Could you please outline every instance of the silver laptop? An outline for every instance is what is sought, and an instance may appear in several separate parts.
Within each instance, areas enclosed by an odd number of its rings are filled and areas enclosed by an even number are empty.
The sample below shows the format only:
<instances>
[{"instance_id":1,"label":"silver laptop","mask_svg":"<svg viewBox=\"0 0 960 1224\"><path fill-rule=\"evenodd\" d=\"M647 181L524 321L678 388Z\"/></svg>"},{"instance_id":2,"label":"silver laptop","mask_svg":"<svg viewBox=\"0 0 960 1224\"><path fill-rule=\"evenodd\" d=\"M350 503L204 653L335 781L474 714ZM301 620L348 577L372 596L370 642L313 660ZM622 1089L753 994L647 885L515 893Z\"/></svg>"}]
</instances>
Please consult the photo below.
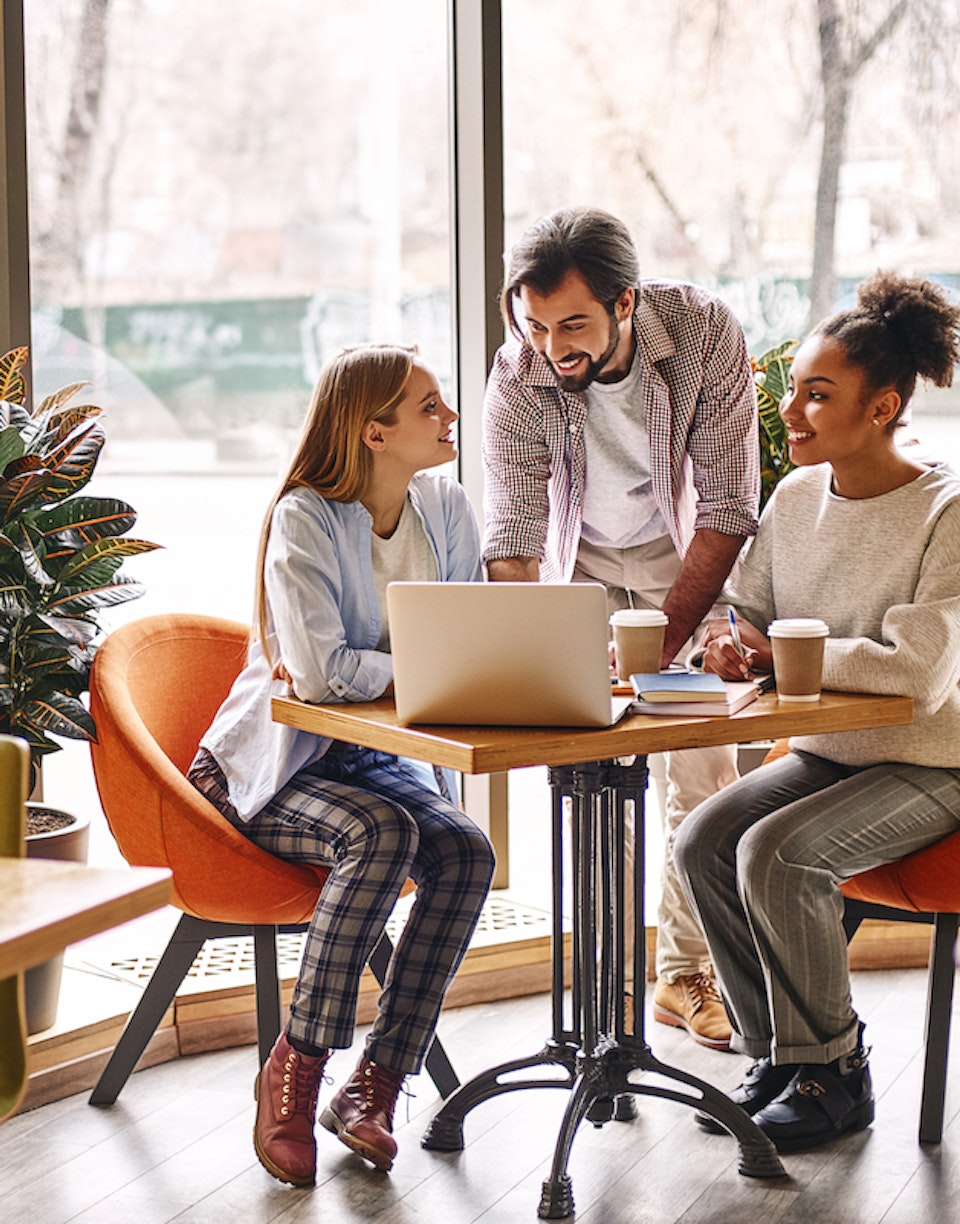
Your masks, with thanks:
<instances>
[{"instance_id":1,"label":"silver laptop","mask_svg":"<svg viewBox=\"0 0 960 1224\"><path fill-rule=\"evenodd\" d=\"M612 697L608 657L608 617L604 587L593 583L558 585L527 583L432 583L404 582L388 584L387 598L398 720L406 724L606 727L616 722L632 702L630 698Z\"/></svg>"}]
</instances>

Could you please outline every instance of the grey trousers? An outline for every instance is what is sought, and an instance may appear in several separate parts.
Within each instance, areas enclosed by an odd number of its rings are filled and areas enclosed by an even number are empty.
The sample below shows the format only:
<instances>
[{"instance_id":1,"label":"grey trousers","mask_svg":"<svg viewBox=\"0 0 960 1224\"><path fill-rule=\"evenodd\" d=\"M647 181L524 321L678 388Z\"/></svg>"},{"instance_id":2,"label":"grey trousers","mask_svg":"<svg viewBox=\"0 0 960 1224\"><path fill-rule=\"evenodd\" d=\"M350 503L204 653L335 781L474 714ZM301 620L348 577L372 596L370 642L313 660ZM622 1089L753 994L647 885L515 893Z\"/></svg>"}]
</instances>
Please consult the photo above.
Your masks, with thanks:
<instances>
[{"instance_id":1,"label":"grey trousers","mask_svg":"<svg viewBox=\"0 0 960 1224\"><path fill-rule=\"evenodd\" d=\"M706 935L733 1028L732 1048L755 1058L772 1055L774 1063L827 1063L857 1046L857 1017L852 1006L840 884L853 875L916 851L960 829L960 770L893 763L861 768L842 766L807 753L794 752L747 775L693 810L678 830L674 850L682 884Z\"/></svg>"}]
</instances>

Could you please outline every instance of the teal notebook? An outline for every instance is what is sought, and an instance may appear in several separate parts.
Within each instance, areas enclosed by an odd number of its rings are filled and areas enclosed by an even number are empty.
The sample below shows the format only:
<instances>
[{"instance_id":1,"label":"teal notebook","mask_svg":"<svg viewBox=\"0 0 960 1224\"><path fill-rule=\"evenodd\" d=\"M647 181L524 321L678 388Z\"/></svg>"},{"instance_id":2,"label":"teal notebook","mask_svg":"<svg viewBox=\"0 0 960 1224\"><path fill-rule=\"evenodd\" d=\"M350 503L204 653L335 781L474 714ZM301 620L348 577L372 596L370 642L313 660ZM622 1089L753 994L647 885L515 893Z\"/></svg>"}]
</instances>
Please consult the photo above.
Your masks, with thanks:
<instances>
[{"instance_id":1,"label":"teal notebook","mask_svg":"<svg viewBox=\"0 0 960 1224\"><path fill-rule=\"evenodd\" d=\"M642 674L631 675L631 683L637 698L647 703L668 702L725 702L728 697L727 685L720 677L712 673L698 672L667 671L662 673Z\"/></svg>"},{"instance_id":2,"label":"teal notebook","mask_svg":"<svg viewBox=\"0 0 960 1224\"><path fill-rule=\"evenodd\" d=\"M631 678L634 684L641 684L643 693L653 693L652 699L636 699L632 708L634 713L675 717L703 716L718 717L732 715L757 698L763 686L757 681L726 682L713 675L684 676L681 672L659 676L636 675ZM669 688L658 687L655 691L645 686L645 682L651 679L655 681L668 681ZM710 687L695 687L694 680L701 683L705 680ZM719 691L714 684L720 684Z\"/></svg>"}]
</instances>

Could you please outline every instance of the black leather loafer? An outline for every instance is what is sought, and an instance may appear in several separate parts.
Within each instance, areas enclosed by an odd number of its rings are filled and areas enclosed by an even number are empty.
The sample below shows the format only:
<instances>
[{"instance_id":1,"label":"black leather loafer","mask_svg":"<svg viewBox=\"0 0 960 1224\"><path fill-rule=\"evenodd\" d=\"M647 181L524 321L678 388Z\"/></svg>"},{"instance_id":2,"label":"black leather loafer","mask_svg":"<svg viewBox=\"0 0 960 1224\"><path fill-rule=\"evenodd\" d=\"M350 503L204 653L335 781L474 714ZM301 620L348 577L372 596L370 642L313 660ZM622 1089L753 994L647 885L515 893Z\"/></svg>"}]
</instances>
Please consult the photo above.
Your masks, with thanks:
<instances>
[{"instance_id":1,"label":"black leather loafer","mask_svg":"<svg viewBox=\"0 0 960 1224\"><path fill-rule=\"evenodd\" d=\"M802 1064L784 1092L754 1115L754 1121L772 1141L779 1152L787 1153L807 1150L828 1143L840 1135L865 1129L874 1119L874 1099L866 1052L862 1047L828 1065Z\"/></svg>"},{"instance_id":2,"label":"black leather loafer","mask_svg":"<svg viewBox=\"0 0 960 1224\"><path fill-rule=\"evenodd\" d=\"M743 1108L748 1115L754 1115L781 1094L793 1078L798 1069L797 1064L774 1065L769 1056L757 1061L750 1067L741 1083L727 1094L730 1100ZM715 1133L727 1133L715 1118L699 1110L695 1115L695 1120L705 1129Z\"/></svg>"}]
</instances>

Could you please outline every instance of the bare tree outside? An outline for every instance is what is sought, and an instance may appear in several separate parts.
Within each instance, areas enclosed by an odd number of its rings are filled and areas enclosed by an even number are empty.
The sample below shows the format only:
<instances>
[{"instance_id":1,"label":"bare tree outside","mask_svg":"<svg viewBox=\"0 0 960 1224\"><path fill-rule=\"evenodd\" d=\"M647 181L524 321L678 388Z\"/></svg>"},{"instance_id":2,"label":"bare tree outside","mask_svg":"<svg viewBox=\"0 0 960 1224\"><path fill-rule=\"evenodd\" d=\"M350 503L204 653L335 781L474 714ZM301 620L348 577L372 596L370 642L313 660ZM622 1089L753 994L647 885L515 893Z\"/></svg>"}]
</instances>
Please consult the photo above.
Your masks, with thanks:
<instances>
[{"instance_id":1,"label":"bare tree outside","mask_svg":"<svg viewBox=\"0 0 960 1224\"><path fill-rule=\"evenodd\" d=\"M903 23L910 7L910 0L898 0L881 11L878 19L864 18L861 4L843 4L838 0L817 0L821 79L823 94L823 130L817 187L810 297L810 316L814 321L829 313L835 297L835 260L836 220L840 172L843 164L850 99L860 73Z\"/></svg>"},{"instance_id":2,"label":"bare tree outside","mask_svg":"<svg viewBox=\"0 0 960 1224\"><path fill-rule=\"evenodd\" d=\"M32 262L34 279L42 295L68 292L70 285L84 285L84 247L97 212L89 200L95 143L100 135L100 115L107 64L109 0L84 0L72 42L76 50L69 69L68 104L59 141L54 135L56 155L55 191L51 208L36 237Z\"/></svg>"}]
</instances>

